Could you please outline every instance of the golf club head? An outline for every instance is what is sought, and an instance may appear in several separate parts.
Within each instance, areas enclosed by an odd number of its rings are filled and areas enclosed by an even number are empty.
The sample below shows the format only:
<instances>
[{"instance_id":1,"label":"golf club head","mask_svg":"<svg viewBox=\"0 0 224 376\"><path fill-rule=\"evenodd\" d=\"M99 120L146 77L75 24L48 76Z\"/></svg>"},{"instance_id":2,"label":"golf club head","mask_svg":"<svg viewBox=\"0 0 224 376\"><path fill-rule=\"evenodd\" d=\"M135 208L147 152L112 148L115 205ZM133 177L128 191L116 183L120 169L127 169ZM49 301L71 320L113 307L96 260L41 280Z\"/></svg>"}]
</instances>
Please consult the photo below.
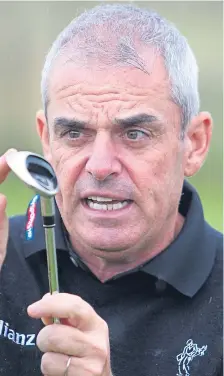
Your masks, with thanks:
<instances>
[{"instance_id":1,"label":"golf club head","mask_svg":"<svg viewBox=\"0 0 224 376\"><path fill-rule=\"evenodd\" d=\"M53 197L58 191L58 185L56 176L54 171L51 165L41 156L37 154L25 151L14 151L6 155L6 161L9 166L14 173L27 185L31 188L38 194L46 198Z\"/></svg>"}]
</instances>

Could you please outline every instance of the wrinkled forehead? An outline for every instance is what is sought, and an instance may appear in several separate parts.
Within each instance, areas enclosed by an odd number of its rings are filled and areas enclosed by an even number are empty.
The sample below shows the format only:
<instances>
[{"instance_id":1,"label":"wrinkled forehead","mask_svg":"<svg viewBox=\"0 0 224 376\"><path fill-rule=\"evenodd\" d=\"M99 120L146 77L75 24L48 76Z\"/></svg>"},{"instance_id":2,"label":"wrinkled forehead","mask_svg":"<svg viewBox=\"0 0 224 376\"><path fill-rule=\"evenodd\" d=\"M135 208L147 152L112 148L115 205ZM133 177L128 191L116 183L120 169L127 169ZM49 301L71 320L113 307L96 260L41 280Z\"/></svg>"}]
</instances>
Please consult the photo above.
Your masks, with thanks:
<instances>
[{"instance_id":1,"label":"wrinkled forehead","mask_svg":"<svg viewBox=\"0 0 224 376\"><path fill-rule=\"evenodd\" d=\"M179 123L180 119L180 113L179 109L172 99L171 94L170 84L162 56L149 48L143 48L138 50L138 54L144 64L144 68L136 65L132 60L123 64L102 64L102 61L96 61L96 59L80 60L74 57L74 50L68 50L59 56L52 69L50 75L48 91L48 106L47 110L48 120L53 121L53 118L63 116L72 116L77 115L81 120L89 122L90 117L93 121L99 117L105 116L111 120L117 116L117 114L127 116L135 115L139 112L149 112L159 118L167 122Z\"/></svg>"},{"instance_id":2,"label":"wrinkled forehead","mask_svg":"<svg viewBox=\"0 0 224 376\"><path fill-rule=\"evenodd\" d=\"M48 91L49 99L53 100L66 88L72 88L72 86L84 94L85 88L91 87L100 92L109 89L124 92L131 92L135 89L139 95L148 93L152 90L157 92L160 96L170 97L170 84L164 64L163 58L152 50L149 49L141 51L141 58L144 63L139 67L136 62L130 61L123 63L109 65L93 59L86 61L79 60L74 55L73 51L67 51L57 59L50 73Z\"/></svg>"}]
</instances>

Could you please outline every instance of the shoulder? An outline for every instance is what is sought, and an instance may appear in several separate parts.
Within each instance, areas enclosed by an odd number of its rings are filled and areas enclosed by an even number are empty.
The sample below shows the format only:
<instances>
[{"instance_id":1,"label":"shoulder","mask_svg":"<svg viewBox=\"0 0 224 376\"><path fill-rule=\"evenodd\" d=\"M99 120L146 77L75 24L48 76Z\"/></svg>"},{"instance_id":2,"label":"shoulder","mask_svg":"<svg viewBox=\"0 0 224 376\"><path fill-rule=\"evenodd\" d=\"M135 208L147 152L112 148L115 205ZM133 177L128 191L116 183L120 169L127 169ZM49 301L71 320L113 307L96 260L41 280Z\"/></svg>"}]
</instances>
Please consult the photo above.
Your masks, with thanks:
<instances>
[{"instance_id":1,"label":"shoulder","mask_svg":"<svg viewBox=\"0 0 224 376\"><path fill-rule=\"evenodd\" d=\"M21 256L23 256L23 249L25 232L26 220L26 216L24 215L17 215L9 218L9 231L6 256L4 263L6 268L10 268L15 267L16 263L18 267L18 262L21 262Z\"/></svg>"},{"instance_id":2,"label":"shoulder","mask_svg":"<svg viewBox=\"0 0 224 376\"><path fill-rule=\"evenodd\" d=\"M17 215L9 217L9 227L10 225L9 229L11 230L16 229L20 229L18 228L22 229L25 223L25 218L26 220L25 216L26 218L25 214L20 214L22 215Z\"/></svg>"},{"instance_id":3,"label":"shoulder","mask_svg":"<svg viewBox=\"0 0 224 376\"><path fill-rule=\"evenodd\" d=\"M223 234L215 229L206 222L206 227L207 242L210 246L207 251L208 252L214 252L214 258L213 267L210 276L210 280L214 289L215 287L220 293L222 296L222 292L223 280L222 282L223 274Z\"/></svg>"},{"instance_id":4,"label":"shoulder","mask_svg":"<svg viewBox=\"0 0 224 376\"><path fill-rule=\"evenodd\" d=\"M218 231L210 226L210 225L206 223L206 228L207 236L208 242L210 245L210 249L207 250L207 252L214 252L214 257L213 266L209 275L207 281L205 285L207 288L205 289L213 301L215 305L216 319L218 315L217 310L219 306L220 311L222 311L223 297L223 234Z\"/></svg>"},{"instance_id":5,"label":"shoulder","mask_svg":"<svg viewBox=\"0 0 224 376\"><path fill-rule=\"evenodd\" d=\"M221 262L222 265L223 255L223 234L211 226L206 222L205 224L206 234L209 238L213 240L213 245L216 251L216 260Z\"/></svg>"},{"instance_id":6,"label":"shoulder","mask_svg":"<svg viewBox=\"0 0 224 376\"><path fill-rule=\"evenodd\" d=\"M26 218L25 214L23 215L19 215L13 216L9 218L9 234L8 249L13 244L18 246L22 242L24 238L25 224Z\"/></svg>"}]
</instances>

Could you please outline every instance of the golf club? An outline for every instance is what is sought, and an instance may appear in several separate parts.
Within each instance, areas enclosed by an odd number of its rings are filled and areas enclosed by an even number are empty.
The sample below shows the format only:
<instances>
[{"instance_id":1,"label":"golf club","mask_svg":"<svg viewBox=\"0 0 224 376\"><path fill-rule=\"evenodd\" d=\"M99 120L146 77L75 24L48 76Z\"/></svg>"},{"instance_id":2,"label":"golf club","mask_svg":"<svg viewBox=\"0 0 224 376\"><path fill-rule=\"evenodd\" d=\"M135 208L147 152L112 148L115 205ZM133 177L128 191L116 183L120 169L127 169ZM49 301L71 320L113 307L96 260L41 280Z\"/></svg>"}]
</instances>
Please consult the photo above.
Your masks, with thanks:
<instances>
[{"instance_id":1,"label":"golf club","mask_svg":"<svg viewBox=\"0 0 224 376\"><path fill-rule=\"evenodd\" d=\"M13 151L6 156L6 162L13 172L30 188L40 195L41 210L43 221L43 225L45 232L46 249L47 253L48 275L50 293L59 292L58 272L57 263L57 259L55 239L55 208L54 197L58 191L58 185L56 176L52 167L44 158L37 154L25 151ZM59 319L53 318L54 323L60 323Z\"/></svg>"}]
</instances>

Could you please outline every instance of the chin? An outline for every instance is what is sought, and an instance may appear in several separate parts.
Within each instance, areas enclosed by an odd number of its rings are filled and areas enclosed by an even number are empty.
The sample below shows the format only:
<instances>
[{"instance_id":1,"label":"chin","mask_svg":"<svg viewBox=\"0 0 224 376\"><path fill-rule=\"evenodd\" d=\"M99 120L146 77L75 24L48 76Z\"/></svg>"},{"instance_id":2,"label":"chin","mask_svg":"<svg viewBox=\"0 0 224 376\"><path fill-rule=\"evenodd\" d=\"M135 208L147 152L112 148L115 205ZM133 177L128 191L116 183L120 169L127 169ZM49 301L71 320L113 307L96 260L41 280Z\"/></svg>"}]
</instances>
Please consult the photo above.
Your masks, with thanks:
<instances>
[{"instance_id":1,"label":"chin","mask_svg":"<svg viewBox=\"0 0 224 376\"><path fill-rule=\"evenodd\" d=\"M136 238L134 239L133 235L127 236L130 234L125 234L122 230L114 229L98 229L94 231L81 231L80 237L85 244L94 249L109 252L115 252L122 251L129 248L135 244L137 240Z\"/></svg>"}]
</instances>

